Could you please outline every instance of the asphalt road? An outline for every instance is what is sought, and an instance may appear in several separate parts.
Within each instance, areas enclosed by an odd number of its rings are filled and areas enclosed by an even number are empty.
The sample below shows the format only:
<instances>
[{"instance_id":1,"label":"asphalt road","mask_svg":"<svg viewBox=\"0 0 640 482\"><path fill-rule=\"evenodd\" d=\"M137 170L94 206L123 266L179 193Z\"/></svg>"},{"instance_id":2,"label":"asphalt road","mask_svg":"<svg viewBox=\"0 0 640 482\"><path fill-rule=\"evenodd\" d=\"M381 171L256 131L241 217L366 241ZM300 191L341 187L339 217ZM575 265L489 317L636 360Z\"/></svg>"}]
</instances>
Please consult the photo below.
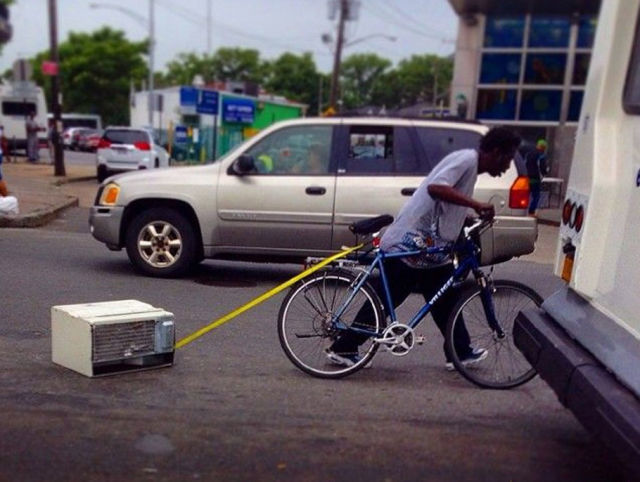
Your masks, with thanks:
<instances>
[{"instance_id":1,"label":"asphalt road","mask_svg":"<svg viewBox=\"0 0 640 482\"><path fill-rule=\"evenodd\" d=\"M428 341L402 359L379 353L372 367L341 381L323 381L301 373L286 359L277 341L276 316L284 293L177 351L174 367L91 379L51 363L50 308L55 305L136 298L174 313L179 339L299 272L299 266L206 261L188 278L176 280L151 279L134 274L125 254L110 252L87 233L87 208L69 209L62 218L42 229L3 229L0 233L0 267L3 277L0 299L3 307L0 329L0 480L376 480L427 480L610 481L623 479L615 459L592 439L539 378L518 389L504 392L481 390L443 368L442 339L429 319L420 326ZM496 276L523 280L546 296L560 286L547 263L516 261L499 266ZM411 298L401 313L415 310L420 298Z\"/></svg>"}]
</instances>

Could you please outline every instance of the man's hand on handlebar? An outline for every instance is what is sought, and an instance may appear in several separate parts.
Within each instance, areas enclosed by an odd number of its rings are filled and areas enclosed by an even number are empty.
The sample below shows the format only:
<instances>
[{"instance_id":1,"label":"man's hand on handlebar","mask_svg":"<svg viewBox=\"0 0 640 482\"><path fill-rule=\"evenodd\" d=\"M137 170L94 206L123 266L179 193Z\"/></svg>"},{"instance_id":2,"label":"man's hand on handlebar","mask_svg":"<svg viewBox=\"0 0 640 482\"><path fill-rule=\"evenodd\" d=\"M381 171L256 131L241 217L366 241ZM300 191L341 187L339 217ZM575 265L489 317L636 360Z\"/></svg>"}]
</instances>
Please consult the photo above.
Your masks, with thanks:
<instances>
[{"instance_id":1,"label":"man's hand on handlebar","mask_svg":"<svg viewBox=\"0 0 640 482\"><path fill-rule=\"evenodd\" d=\"M493 204L489 203L482 203L478 202L474 209L478 214L481 219L486 220L492 220L495 216L495 208Z\"/></svg>"}]
</instances>

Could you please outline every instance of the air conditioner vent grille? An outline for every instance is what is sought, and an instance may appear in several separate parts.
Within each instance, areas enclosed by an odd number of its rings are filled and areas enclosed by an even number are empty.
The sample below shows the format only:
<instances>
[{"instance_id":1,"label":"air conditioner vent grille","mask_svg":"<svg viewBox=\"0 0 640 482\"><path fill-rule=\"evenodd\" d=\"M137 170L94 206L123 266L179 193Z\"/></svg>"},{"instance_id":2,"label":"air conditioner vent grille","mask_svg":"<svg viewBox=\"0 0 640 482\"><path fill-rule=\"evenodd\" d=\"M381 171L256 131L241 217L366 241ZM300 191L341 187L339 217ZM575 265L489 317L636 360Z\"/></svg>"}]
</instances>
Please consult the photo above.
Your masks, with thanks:
<instances>
[{"instance_id":1,"label":"air conditioner vent grille","mask_svg":"<svg viewBox=\"0 0 640 482\"><path fill-rule=\"evenodd\" d=\"M146 320L144 321L112 324L98 325L93 326L93 343L92 356L94 362L103 362L123 359L151 354L154 352L155 344L155 320Z\"/></svg>"}]
</instances>

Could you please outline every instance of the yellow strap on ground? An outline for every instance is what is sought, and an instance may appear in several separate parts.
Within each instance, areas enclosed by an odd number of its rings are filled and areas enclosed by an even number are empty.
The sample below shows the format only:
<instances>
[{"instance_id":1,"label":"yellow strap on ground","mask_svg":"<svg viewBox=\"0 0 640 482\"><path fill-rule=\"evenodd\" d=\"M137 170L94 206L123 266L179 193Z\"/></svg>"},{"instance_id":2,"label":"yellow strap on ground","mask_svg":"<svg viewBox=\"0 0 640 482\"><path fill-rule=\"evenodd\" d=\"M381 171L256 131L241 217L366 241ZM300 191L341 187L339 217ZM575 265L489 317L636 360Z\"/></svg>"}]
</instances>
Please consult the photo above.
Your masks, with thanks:
<instances>
[{"instance_id":1,"label":"yellow strap on ground","mask_svg":"<svg viewBox=\"0 0 640 482\"><path fill-rule=\"evenodd\" d=\"M254 299L242 306L214 321L188 336L178 341L175 345L175 349L180 348L195 340L213 329L218 327L257 305L270 298L302 279L330 263L347 255L361 248L364 244L362 244L346 249L329 257L314 265L308 269Z\"/></svg>"}]
</instances>

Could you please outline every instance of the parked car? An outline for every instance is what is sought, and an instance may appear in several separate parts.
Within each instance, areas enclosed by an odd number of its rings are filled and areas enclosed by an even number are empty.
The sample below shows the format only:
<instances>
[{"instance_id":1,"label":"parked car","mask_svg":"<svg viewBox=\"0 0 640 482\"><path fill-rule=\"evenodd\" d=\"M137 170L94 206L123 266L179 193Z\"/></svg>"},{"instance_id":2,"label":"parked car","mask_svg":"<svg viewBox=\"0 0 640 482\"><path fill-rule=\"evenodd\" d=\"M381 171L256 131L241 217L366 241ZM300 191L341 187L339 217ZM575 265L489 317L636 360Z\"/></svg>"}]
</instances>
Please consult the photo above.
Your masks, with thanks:
<instances>
[{"instance_id":1,"label":"parked car","mask_svg":"<svg viewBox=\"0 0 640 482\"><path fill-rule=\"evenodd\" d=\"M112 173L144 169L149 169L169 166L169 154L165 149L156 143L151 133L145 129L126 127L107 127L98 143L97 156L97 178L100 183Z\"/></svg>"},{"instance_id":2,"label":"parked car","mask_svg":"<svg viewBox=\"0 0 640 482\"><path fill-rule=\"evenodd\" d=\"M96 152L99 141L102 136L102 132L97 130L90 129L86 129L79 132L77 139L77 146L78 150L88 152Z\"/></svg>"},{"instance_id":3,"label":"parked car","mask_svg":"<svg viewBox=\"0 0 640 482\"><path fill-rule=\"evenodd\" d=\"M87 130L86 128L82 127L72 127L64 130L62 136L63 148L68 149L75 150L77 147L78 137L82 131Z\"/></svg>"},{"instance_id":4,"label":"parked car","mask_svg":"<svg viewBox=\"0 0 640 482\"><path fill-rule=\"evenodd\" d=\"M154 276L176 276L184 273L203 258L282 261L300 260L310 256L325 256L355 242L348 228L352 222L386 213L395 215L432 167L449 153L457 149L476 147L488 127L471 123L383 118L315 118L291 120L275 124L213 164L132 174L109 178L100 187L89 219L92 235L113 250L125 248L132 263L143 273ZM526 214L529 198L528 177L519 176L514 163L502 177L479 176L475 193L477 199L494 204L500 221L495 226L494 243L519 243L531 252L537 235L537 222ZM324 172L305 172L301 167L312 150L318 156Z\"/></svg>"}]
</instances>

